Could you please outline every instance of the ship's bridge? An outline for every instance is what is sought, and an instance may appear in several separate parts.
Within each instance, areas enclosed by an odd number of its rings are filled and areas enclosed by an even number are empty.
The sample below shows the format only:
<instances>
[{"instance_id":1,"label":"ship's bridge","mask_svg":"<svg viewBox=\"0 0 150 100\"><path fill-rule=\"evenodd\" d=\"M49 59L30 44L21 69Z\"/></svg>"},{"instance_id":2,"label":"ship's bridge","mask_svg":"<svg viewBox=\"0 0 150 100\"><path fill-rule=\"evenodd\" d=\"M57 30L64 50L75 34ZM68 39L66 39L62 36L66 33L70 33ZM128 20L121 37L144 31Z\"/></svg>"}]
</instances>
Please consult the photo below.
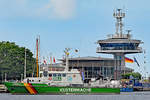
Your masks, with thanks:
<instances>
[{"instance_id":1,"label":"ship's bridge","mask_svg":"<svg viewBox=\"0 0 150 100\"><path fill-rule=\"evenodd\" d=\"M140 53L142 52L142 48L140 47L139 46L140 43L142 43L141 40L139 40L131 39L129 34L122 34L122 38L121 36L116 37L118 36L113 36L112 34L112 37L108 37L110 38L103 40L99 40L97 43L101 46L97 48L97 53L111 53L111 55L114 51L114 53L118 52L126 54L135 53ZM130 37L127 37L128 36Z\"/></svg>"}]
</instances>

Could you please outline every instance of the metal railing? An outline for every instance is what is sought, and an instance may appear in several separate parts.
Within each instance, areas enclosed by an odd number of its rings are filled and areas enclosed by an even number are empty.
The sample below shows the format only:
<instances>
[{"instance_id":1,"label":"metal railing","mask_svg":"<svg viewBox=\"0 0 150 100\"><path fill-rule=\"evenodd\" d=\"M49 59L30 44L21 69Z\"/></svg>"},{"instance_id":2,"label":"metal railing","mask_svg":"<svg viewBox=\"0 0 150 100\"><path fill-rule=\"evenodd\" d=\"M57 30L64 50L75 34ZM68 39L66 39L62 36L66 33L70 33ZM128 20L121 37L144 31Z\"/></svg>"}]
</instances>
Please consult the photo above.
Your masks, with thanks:
<instances>
[{"instance_id":1,"label":"metal railing","mask_svg":"<svg viewBox=\"0 0 150 100\"><path fill-rule=\"evenodd\" d=\"M133 36L131 34L110 34L106 36L109 38L127 38L129 39Z\"/></svg>"},{"instance_id":2,"label":"metal railing","mask_svg":"<svg viewBox=\"0 0 150 100\"><path fill-rule=\"evenodd\" d=\"M96 51L98 52L103 51L116 51L114 50L121 51L132 51L130 52L134 51L132 52L137 51L142 52L142 47L138 47L134 49L124 48L120 48L108 47L110 48L106 47L108 48L101 47L97 47Z\"/></svg>"}]
</instances>

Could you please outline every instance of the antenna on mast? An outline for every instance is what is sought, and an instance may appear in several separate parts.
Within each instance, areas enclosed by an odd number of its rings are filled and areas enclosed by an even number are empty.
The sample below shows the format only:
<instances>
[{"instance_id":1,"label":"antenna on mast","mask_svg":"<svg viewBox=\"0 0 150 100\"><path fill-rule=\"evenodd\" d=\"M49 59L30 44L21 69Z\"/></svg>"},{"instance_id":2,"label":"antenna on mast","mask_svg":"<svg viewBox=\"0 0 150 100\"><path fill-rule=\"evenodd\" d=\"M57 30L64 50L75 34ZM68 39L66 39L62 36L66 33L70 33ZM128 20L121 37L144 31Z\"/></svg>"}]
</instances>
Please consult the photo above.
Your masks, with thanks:
<instances>
[{"instance_id":1,"label":"antenna on mast","mask_svg":"<svg viewBox=\"0 0 150 100\"><path fill-rule=\"evenodd\" d=\"M65 71L68 71L69 67L69 61L68 60L70 48L65 48L64 52L66 57L66 62Z\"/></svg>"},{"instance_id":2,"label":"antenna on mast","mask_svg":"<svg viewBox=\"0 0 150 100\"><path fill-rule=\"evenodd\" d=\"M131 38L131 34L130 34L132 30L126 30L127 32L127 38Z\"/></svg>"},{"instance_id":3,"label":"antenna on mast","mask_svg":"<svg viewBox=\"0 0 150 100\"><path fill-rule=\"evenodd\" d=\"M121 10L123 9L118 9L114 11L113 15L116 19L117 20L116 25L116 34L120 37L122 37L123 32L122 31L123 23L122 22L122 18L126 17L125 16L125 13Z\"/></svg>"}]
</instances>

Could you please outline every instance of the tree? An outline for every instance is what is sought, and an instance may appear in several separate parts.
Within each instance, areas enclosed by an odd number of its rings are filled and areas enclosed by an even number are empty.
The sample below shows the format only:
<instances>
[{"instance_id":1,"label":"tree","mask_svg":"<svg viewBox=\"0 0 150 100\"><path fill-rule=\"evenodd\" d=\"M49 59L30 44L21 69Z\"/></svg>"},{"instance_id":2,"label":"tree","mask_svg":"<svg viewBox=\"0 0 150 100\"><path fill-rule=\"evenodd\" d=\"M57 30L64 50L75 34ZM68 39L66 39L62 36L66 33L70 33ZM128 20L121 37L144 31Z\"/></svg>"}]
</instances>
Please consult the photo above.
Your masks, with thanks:
<instances>
[{"instance_id":1,"label":"tree","mask_svg":"<svg viewBox=\"0 0 150 100\"><path fill-rule=\"evenodd\" d=\"M6 41L8 42L2 41L4 42L0 42L0 80L2 80L2 74L4 79L4 73L7 73L7 79L19 79L21 78L21 74L25 73L24 72L24 68L25 54L25 47L20 47L13 42L10 42ZM27 76L31 76L33 71L35 61L35 57L34 59L33 56L32 52L28 49L26 49L26 53L27 69Z\"/></svg>"},{"instance_id":2,"label":"tree","mask_svg":"<svg viewBox=\"0 0 150 100\"><path fill-rule=\"evenodd\" d=\"M134 76L132 77L140 80L142 75L140 73L136 72L131 72L133 73L128 73L122 74L122 78L125 79L129 79L131 75Z\"/></svg>"}]
</instances>

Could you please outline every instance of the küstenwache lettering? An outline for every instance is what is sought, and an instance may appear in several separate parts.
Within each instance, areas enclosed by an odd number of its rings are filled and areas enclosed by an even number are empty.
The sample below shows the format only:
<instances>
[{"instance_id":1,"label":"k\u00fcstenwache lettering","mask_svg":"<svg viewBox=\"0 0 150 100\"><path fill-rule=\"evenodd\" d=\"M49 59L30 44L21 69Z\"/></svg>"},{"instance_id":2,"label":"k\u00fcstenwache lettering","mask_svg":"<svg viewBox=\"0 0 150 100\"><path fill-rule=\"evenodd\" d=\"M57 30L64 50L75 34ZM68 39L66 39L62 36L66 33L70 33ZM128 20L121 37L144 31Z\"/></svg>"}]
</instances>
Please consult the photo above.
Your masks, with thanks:
<instances>
[{"instance_id":1,"label":"k\u00fcstenwache lettering","mask_svg":"<svg viewBox=\"0 0 150 100\"><path fill-rule=\"evenodd\" d=\"M61 87L60 92L91 92L91 89L87 88L62 88Z\"/></svg>"}]
</instances>

